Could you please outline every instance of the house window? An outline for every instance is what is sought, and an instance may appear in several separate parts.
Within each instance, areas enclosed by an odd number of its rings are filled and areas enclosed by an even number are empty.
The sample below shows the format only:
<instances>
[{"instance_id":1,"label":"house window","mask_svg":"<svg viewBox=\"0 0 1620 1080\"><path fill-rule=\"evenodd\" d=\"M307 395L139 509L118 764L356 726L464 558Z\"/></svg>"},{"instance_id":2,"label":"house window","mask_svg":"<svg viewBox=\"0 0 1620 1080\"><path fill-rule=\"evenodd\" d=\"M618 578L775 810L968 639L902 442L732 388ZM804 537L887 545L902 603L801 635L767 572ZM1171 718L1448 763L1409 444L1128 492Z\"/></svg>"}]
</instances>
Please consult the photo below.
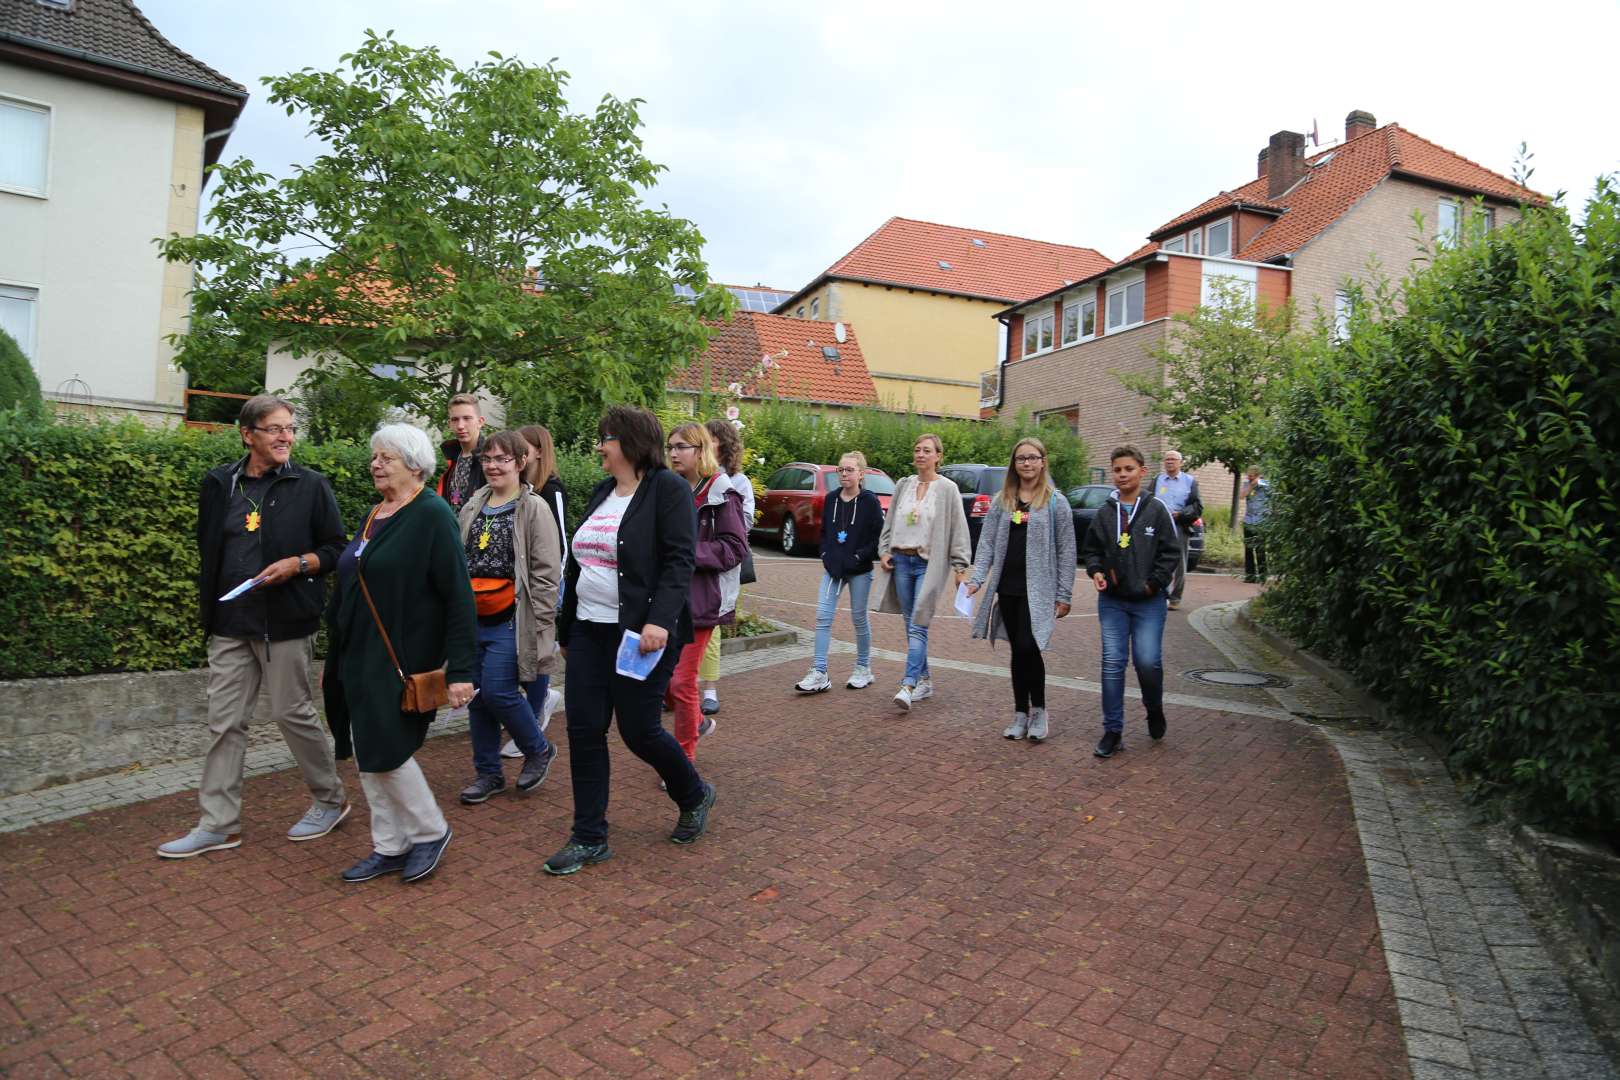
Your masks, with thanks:
<instances>
[{"instance_id":1,"label":"house window","mask_svg":"<svg viewBox=\"0 0 1620 1080\"><path fill-rule=\"evenodd\" d=\"M1455 245L1458 237L1462 211L1461 205L1456 199L1442 198L1438 204L1438 230L1437 239L1440 246L1447 247Z\"/></svg>"},{"instance_id":2,"label":"house window","mask_svg":"<svg viewBox=\"0 0 1620 1080\"><path fill-rule=\"evenodd\" d=\"M1334 301L1334 336L1336 340L1343 341L1349 337L1351 319L1353 312L1353 300L1349 291L1345 289L1336 290Z\"/></svg>"},{"instance_id":3,"label":"house window","mask_svg":"<svg viewBox=\"0 0 1620 1080\"><path fill-rule=\"evenodd\" d=\"M1081 322L1080 331L1082 337L1090 337L1095 335L1095 314L1096 304L1094 300L1088 300L1081 304L1080 318Z\"/></svg>"},{"instance_id":4,"label":"house window","mask_svg":"<svg viewBox=\"0 0 1620 1080\"><path fill-rule=\"evenodd\" d=\"M1179 236L1165 242L1162 246L1162 250L1169 252L1184 252L1186 245L1186 240L1185 236Z\"/></svg>"},{"instance_id":5,"label":"house window","mask_svg":"<svg viewBox=\"0 0 1620 1080\"><path fill-rule=\"evenodd\" d=\"M1493 208L1487 207L1483 207L1478 212L1481 231L1488 232L1494 230L1495 226L1495 212Z\"/></svg>"},{"instance_id":6,"label":"house window","mask_svg":"<svg viewBox=\"0 0 1620 1080\"><path fill-rule=\"evenodd\" d=\"M796 309L796 316L802 319L806 317L806 308L801 305Z\"/></svg>"},{"instance_id":7,"label":"house window","mask_svg":"<svg viewBox=\"0 0 1620 1080\"><path fill-rule=\"evenodd\" d=\"M50 109L46 107L8 98L0 98L0 189L45 197L48 171L50 124Z\"/></svg>"},{"instance_id":8,"label":"house window","mask_svg":"<svg viewBox=\"0 0 1620 1080\"><path fill-rule=\"evenodd\" d=\"M1202 230L1195 229L1186 235L1187 245L1187 252L1193 254L1202 254Z\"/></svg>"},{"instance_id":9,"label":"house window","mask_svg":"<svg viewBox=\"0 0 1620 1080\"><path fill-rule=\"evenodd\" d=\"M1232 250L1231 239L1232 223L1231 218L1223 221L1214 223L1207 227L1207 242L1205 246L1205 254L1214 257L1230 257Z\"/></svg>"},{"instance_id":10,"label":"house window","mask_svg":"<svg viewBox=\"0 0 1620 1080\"><path fill-rule=\"evenodd\" d=\"M1107 297L1107 332L1112 333L1138 324L1143 321L1145 290L1145 282L1139 279L1109 290Z\"/></svg>"},{"instance_id":11,"label":"house window","mask_svg":"<svg viewBox=\"0 0 1620 1080\"><path fill-rule=\"evenodd\" d=\"M1095 335L1095 300L1074 301L1064 307L1061 344L1065 346L1072 344L1079 340Z\"/></svg>"},{"instance_id":12,"label":"house window","mask_svg":"<svg viewBox=\"0 0 1620 1080\"><path fill-rule=\"evenodd\" d=\"M36 314L38 293L36 289L13 286L0 285L0 328L17 342L24 354L32 361L36 359Z\"/></svg>"},{"instance_id":13,"label":"house window","mask_svg":"<svg viewBox=\"0 0 1620 1080\"><path fill-rule=\"evenodd\" d=\"M1024 329L1024 356L1030 356L1040 352L1048 351L1053 347L1054 317L1051 313L1041 316L1032 316L1026 317Z\"/></svg>"},{"instance_id":14,"label":"house window","mask_svg":"<svg viewBox=\"0 0 1620 1080\"><path fill-rule=\"evenodd\" d=\"M810 318L813 320L819 318L819 296L811 300L810 307Z\"/></svg>"}]
</instances>

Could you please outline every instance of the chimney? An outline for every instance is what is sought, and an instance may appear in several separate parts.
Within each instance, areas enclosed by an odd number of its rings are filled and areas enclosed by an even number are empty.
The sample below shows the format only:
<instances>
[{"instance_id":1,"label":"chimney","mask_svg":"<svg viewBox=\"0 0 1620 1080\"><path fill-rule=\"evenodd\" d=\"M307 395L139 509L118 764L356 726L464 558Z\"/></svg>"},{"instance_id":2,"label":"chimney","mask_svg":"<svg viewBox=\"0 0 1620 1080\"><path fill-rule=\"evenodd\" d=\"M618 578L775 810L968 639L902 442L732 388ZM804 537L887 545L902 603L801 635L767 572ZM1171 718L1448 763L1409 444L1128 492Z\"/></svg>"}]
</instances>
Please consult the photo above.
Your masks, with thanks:
<instances>
[{"instance_id":1,"label":"chimney","mask_svg":"<svg viewBox=\"0 0 1620 1080\"><path fill-rule=\"evenodd\" d=\"M1354 110L1345 117L1345 141L1347 142L1375 130L1377 124L1374 115L1363 110Z\"/></svg>"},{"instance_id":2,"label":"chimney","mask_svg":"<svg viewBox=\"0 0 1620 1080\"><path fill-rule=\"evenodd\" d=\"M1266 178L1268 174L1268 162L1269 148L1263 148L1258 152L1257 173L1258 178Z\"/></svg>"},{"instance_id":3,"label":"chimney","mask_svg":"<svg viewBox=\"0 0 1620 1080\"><path fill-rule=\"evenodd\" d=\"M1284 130L1271 136L1267 152L1268 197L1275 198L1293 186L1305 174L1304 154L1304 134Z\"/></svg>"}]
</instances>

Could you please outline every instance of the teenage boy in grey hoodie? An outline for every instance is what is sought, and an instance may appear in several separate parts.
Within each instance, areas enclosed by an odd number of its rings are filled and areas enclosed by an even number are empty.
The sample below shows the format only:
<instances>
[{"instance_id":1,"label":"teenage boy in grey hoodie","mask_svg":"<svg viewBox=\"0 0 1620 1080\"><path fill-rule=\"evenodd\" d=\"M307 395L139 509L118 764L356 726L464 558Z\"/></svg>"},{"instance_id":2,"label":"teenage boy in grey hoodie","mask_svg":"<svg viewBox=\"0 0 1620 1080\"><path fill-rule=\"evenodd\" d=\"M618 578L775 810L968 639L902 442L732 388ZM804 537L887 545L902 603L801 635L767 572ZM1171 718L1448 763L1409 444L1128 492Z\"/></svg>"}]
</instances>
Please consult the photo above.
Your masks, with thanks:
<instances>
[{"instance_id":1,"label":"teenage boy in grey hoodie","mask_svg":"<svg viewBox=\"0 0 1620 1080\"><path fill-rule=\"evenodd\" d=\"M1163 707L1162 643L1168 592L1181 560L1181 542L1168 506L1142 491L1146 459L1135 446L1123 445L1111 452L1111 468L1116 490L1093 519L1082 548L1088 573L1098 593L1098 615L1102 641L1102 700L1104 733L1093 753L1103 759L1123 750L1124 674L1128 655L1133 661L1147 714L1149 735L1157 741L1167 730Z\"/></svg>"}]
</instances>

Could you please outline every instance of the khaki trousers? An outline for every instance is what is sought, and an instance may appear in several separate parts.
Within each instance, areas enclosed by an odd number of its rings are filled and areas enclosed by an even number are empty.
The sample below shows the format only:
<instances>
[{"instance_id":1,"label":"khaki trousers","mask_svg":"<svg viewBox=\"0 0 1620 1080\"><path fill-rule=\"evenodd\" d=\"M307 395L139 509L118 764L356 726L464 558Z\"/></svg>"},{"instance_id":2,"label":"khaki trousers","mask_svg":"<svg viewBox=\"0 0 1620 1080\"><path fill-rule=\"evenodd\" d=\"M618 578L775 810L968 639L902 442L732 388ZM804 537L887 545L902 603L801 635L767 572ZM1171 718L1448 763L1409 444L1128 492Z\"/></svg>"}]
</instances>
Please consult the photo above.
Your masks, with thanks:
<instances>
[{"instance_id":1,"label":"khaki trousers","mask_svg":"<svg viewBox=\"0 0 1620 1080\"><path fill-rule=\"evenodd\" d=\"M314 706L311 685L313 637L274 642L214 635L208 642L209 679L207 691L209 729L214 739L206 756L199 796L202 812L200 828L227 835L240 832L241 797L247 730L262 686L267 691L271 713L295 759L316 803L328 808L339 808L345 800L344 787L336 771L333 748Z\"/></svg>"},{"instance_id":2,"label":"khaki trousers","mask_svg":"<svg viewBox=\"0 0 1620 1080\"><path fill-rule=\"evenodd\" d=\"M405 854L414 844L438 840L449 828L419 765L413 756L397 769L384 773L360 772L361 783L371 810L371 827L374 850L385 855Z\"/></svg>"}]
</instances>

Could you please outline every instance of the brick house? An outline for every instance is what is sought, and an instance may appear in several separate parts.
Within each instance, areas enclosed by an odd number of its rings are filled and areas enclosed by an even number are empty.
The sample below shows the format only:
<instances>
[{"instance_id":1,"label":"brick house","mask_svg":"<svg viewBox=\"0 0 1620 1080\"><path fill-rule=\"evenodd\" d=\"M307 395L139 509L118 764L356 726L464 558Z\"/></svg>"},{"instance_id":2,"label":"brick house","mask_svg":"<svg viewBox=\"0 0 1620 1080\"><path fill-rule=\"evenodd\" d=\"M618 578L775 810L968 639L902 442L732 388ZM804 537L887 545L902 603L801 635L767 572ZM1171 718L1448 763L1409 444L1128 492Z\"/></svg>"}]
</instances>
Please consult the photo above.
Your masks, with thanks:
<instances>
[{"instance_id":1,"label":"brick house","mask_svg":"<svg viewBox=\"0 0 1620 1080\"><path fill-rule=\"evenodd\" d=\"M999 357L1001 329L989 318L1007 306L1091 275L1111 262L1095 249L1039 241L986 231L893 217L813 280L775 308L777 314L812 320L849 322L861 328L866 358L881 403L888 408L941 416L979 417L981 405L981 373Z\"/></svg>"},{"instance_id":2,"label":"brick house","mask_svg":"<svg viewBox=\"0 0 1620 1080\"><path fill-rule=\"evenodd\" d=\"M1153 373L1156 367L1147 350L1165 340L1174 315L1191 311L1205 301L1216 279L1235 281L1264 306L1293 300L1303 318L1348 316L1346 282L1369 278L1371 265L1398 281L1422 257L1412 214L1421 212L1427 234L1442 241L1472 215L1485 215L1485 228L1517 218L1519 203L1545 204L1543 196L1394 124L1378 127L1370 114L1357 110L1347 116L1343 143L1307 157L1302 134L1279 131L1259 153L1256 178L1215 196L1153 230L1143 248L1094 274L997 313L1008 329L998 408L1064 416L1089 444L1092 467L1105 467L1110 448L1128 438L1154 458L1169 446L1164 437L1147 435L1151 422L1140 398L1120 385L1118 373ZM1229 499L1230 474L1217 466L1199 470L1207 501Z\"/></svg>"},{"instance_id":3,"label":"brick house","mask_svg":"<svg viewBox=\"0 0 1620 1080\"><path fill-rule=\"evenodd\" d=\"M778 400L820 412L878 405L878 395L854 329L841 323L803 319L738 309L730 321L716 325L707 350L688 367L671 375L668 387L671 398L686 398L694 407L706 381L710 392L724 395L736 384L741 400Z\"/></svg>"}]
</instances>

